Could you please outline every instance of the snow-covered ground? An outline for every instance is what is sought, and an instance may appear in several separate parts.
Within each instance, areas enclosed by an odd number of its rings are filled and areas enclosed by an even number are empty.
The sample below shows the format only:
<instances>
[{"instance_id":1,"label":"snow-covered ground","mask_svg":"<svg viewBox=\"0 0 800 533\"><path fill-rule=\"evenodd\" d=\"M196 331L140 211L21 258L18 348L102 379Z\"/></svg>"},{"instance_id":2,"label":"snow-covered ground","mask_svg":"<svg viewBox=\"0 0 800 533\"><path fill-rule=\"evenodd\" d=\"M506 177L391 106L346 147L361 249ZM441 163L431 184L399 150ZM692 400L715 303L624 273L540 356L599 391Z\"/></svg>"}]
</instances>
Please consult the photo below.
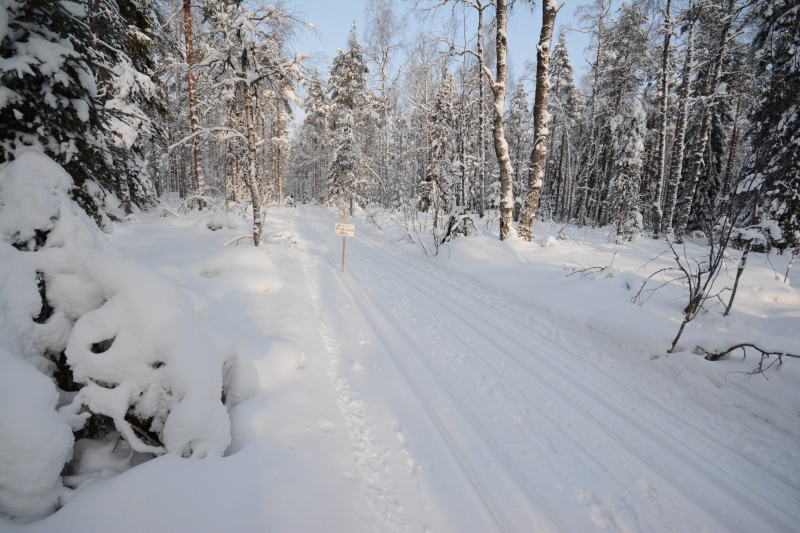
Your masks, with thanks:
<instances>
[{"instance_id":1,"label":"snow-covered ground","mask_svg":"<svg viewBox=\"0 0 800 533\"><path fill-rule=\"evenodd\" d=\"M618 531L800 532L800 360L788 358L762 375L747 377L758 361L735 354L713 363L692 352L698 345L710 350L748 340L769 349L800 353L800 267L782 282L788 256L752 256L731 316L723 318L719 307L690 323L678 354L665 355L680 322L684 296L678 285L659 290L642 306L629 302L647 275L669 263L662 243L647 239L617 247L603 232L565 228L568 240L555 239L561 228L536 227L536 242L498 241L493 232L454 241L432 259L405 238L392 214L378 214L371 224L362 211L355 219L356 236L347 241L346 273L340 273L341 239L333 236L336 210L304 206L270 210L265 226L268 243L258 249L224 244L248 233L247 220L195 212L177 219L138 214L140 220L115 225L110 241L124 259L152 266L175 286L196 296L192 313L215 331L223 320L241 348L242 375L250 376L252 395L230 409L232 444L223 458L185 459L169 453L118 474L107 468L87 478L65 506L46 519L25 526L0 521L0 531L29 532L407 531L411 532ZM570 275L572 267L609 267L599 273Z\"/></svg>"}]
</instances>

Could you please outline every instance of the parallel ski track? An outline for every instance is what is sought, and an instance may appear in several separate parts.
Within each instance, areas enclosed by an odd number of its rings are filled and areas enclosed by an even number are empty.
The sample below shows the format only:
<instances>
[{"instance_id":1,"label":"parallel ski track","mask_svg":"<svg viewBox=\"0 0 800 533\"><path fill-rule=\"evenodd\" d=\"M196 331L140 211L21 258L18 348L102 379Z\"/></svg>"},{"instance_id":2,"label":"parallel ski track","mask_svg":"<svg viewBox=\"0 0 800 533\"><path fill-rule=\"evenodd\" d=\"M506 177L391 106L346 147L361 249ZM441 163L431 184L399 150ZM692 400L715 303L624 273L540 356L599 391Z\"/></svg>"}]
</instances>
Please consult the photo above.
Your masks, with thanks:
<instances>
[{"instance_id":1,"label":"parallel ski track","mask_svg":"<svg viewBox=\"0 0 800 533\"><path fill-rule=\"evenodd\" d=\"M411 373L393 348L393 343L382 330L387 327L399 334L415 355L419 353L419 348L387 320L384 314L372 300L356 287L352 287L345 278L341 278L344 287L359 307L386 349L398 369L426 412L450 451L456 459L460 469L483 504L487 512L499 531L505 532L518 530L512 525L508 524L506 518L497 510L501 507L492 493L470 465L469 458L457 443L458 439L447 429L447 425L438 414L431 401L422 391L418 383L411 377ZM428 362L417 356L418 360L432 373L437 384L454 405L455 409L473 429L493 453L497 454L497 445L492 446L493 441L476 421L473 416L464 410L463 404L455 399L452 392L435 369L431 369ZM501 456L497 456L498 462L505 468L529 499L532 508L538 510L540 515L548 521L548 530L568 533L540 502L540 498L518 479L518 474ZM305 228L316 236L318 245L328 249L318 231L305 221ZM322 254L332 267L338 268L328 254ZM368 312L367 306L374 307L381 316Z\"/></svg>"},{"instance_id":2,"label":"parallel ski track","mask_svg":"<svg viewBox=\"0 0 800 533\"><path fill-rule=\"evenodd\" d=\"M502 338L514 345L525 354L534 357L558 377L564 380L637 430L654 444L666 450L674 457L701 474L708 481L737 503L765 522L769 523L779 531L792 532L800 530L800 523L793 526L785 524L755 501L723 480L721 476L732 477L726 472L715 473L669 442L673 438L664 432L660 435L617 408L577 378L564 372L536 350L532 350L530 344L518 338L518 334L512 331L506 331ZM741 531L741 526L732 522L719 512L702 503L701 494L689 494L673 481L674 473L659 465L653 465L638 448L622 436L618 435L566 392L557 388L555 384L545 380L521 358L513 354L504 346L495 343L496 348L518 365L520 369L546 387L641 461L664 480L708 513L711 517L732 531ZM434 293L448 301L453 298L413 269L400 270L384 260L368 246L359 243L358 251L366 251L379 264L381 269L388 270L411 285L422 286L426 289L418 292L479 334L487 341L494 342L497 336L486 332L485 318L474 311L469 305L461 306L449 305L430 295ZM549 354L569 352L528 328L537 341L550 346ZM481 304L480 300L462 290L457 289L476 304ZM743 486L740 480L731 477L733 482ZM501 311L491 310L507 318ZM470 321L464 316L471 316L474 320ZM779 513L785 511L775 508ZM768 500L761 498L769 504Z\"/></svg>"},{"instance_id":3,"label":"parallel ski track","mask_svg":"<svg viewBox=\"0 0 800 533\"><path fill-rule=\"evenodd\" d=\"M531 350L530 343L519 340L517 332L507 331L502 339L510 342L528 356L533 356L553 373L615 415L682 463L689 465L704 478L754 515L769 523L779 531L796 531L796 527L785 524L764 508L679 449L665 441L665 435L659 435L615 407L584 384L555 366L546 358ZM671 480L671 473L666 468L651 464L638 448L611 430L571 395L544 379L523 360L509 351L505 346L494 345L515 364L518 368L536 380L638 459L666 482L705 511L709 517L730 530L738 530L741 526L733 523L703 501L697 502L698 494L688 494ZM448 305L430 294L438 294L447 303L452 297L411 268L407 271L395 268L368 246L358 243L358 251L364 251L379 263L382 270L387 270L410 285L425 288L418 292L450 315L455 317L490 343L495 343L496 335L487 334L483 318L467 306ZM544 509L525 481L519 478L518 471L481 424L464 407L436 369L420 356L420 361L428 369L462 414L485 440L524 491L536 502L539 509ZM528 326L522 325L540 342L552 348L548 353L570 353ZM476 355L503 380L508 380L510 376L502 375L472 347L464 346ZM458 287L448 284L449 288L457 290L474 303L486 307L485 303ZM494 307L489 308L507 320L509 316ZM317 236L319 245L324 242L315 229L306 225ZM415 345L414 341L401 332L409 344ZM403 259L391 254L397 260L413 266ZM663 410L674 418L673 413Z\"/></svg>"},{"instance_id":4,"label":"parallel ski track","mask_svg":"<svg viewBox=\"0 0 800 533\"><path fill-rule=\"evenodd\" d=\"M549 514L527 479L521 477L519 468L515 461L509 457L504 450L491 435L490 431L478 420L448 384L446 378L426 359L417 355L424 352L418 343L402 332L399 332L413 349L417 358L424 366L457 409L460 415L467 420L488 446L507 474L511 476L517 484L519 489L525 492L538 509L542 509L554 522L559 522L558 518ZM552 416L540 410L539 414L546 418L551 424L551 429L562 435L571 445L574 449L595 460L598 465L602 467L609 476L619 479L617 475L606 467L597 455L588 451L585 447L580 445L575 438L563 430ZM450 327L446 326L464 349L483 362L486 367L502 381L507 381L509 377L499 373L479 352L464 342ZM529 405L541 404L541 401L534 401L531 395L525 391L524 385L517 380L519 387L515 388L515 392L527 400ZM438 300L426 295L430 300L449 312ZM376 304L374 298L369 298L376 308L383 307ZM384 307L380 312L385 316L387 312ZM636 481L628 476L628 482L632 483ZM560 525L558 530L565 531L564 526ZM315 234L319 238L319 233L312 229ZM350 291L355 300L359 299ZM437 423L441 432L442 425ZM620 481L621 487L626 485ZM393 352L392 357L397 358ZM387 350L392 350L387 345ZM644 502L645 506L650 503Z\"/></svg>"},{"instance_id":5,"label":"parallel ski track","mask_svg":"<svg viewBox=\"0 0 800 533\"><path fill-rule=\"evenodd\" d=\"M474 304L489 308L506 320L494 322L503 326L505 330L503 339L509 339L527 355L533 355L557 374L585 392L595 395L585 383L579 383L580 379L555 367L549 359L543 358L537 353L531 353L530 346L519 338L519 333L506 326L507 319L514 321L516 327L521 327L528 331L535 339L576 360L582 360L576 354L548 339L529 325L519 321L488 302L480 299L461 288L445 281L440 277L436 277L438 281L446 283L448 288L458 292ZM429 292L435 292L447 302L453 299L453 295L445 293L439 285L434 284L411 263L395 254L391 254L396 260L410 267L406 270L400 270L389 264L371 247L358 243L359 249L368 252L379 265L381 269L390 270L397 276L424 286L428 292L420 291L420 293L432 300L449 313L459 315L458 319L472 328L479 327L486 330L485 320L468 305L462 306L449 305L433 298ZM688 427L744 461L751 466L752 470L744 473L752 476L756 472L768 475L777 486L770 487L773 494L796 493L800 490L792 481L777 473L768 471L739 450L699 427L657 403L648 404L663 413L679 426ZM628 422L646 430L649 437L659 432L658 442L663 439L671 440L682 445L674 436L659 428L648 428L603 400L604 406L613 410ZM498 348L521 365L523 370L539 381L540 376L520 359L509 353L503 346ZM800 520L795 516L795 524L787 531L800 531ZM463 318L464 313L476 319L474 323ZM732 477L718 465L721 475ZM737 484L746 485L742 480L734 479ZM493 340L498 337L484 336L488 340ZM698 454L698 450L688 450L693 454ZM769 501L765 496L759 495L765 501ZM724 483L727 492L729 485ZM760 508L757 502L752 503ZM700 465L693 461L692 465ZM705 472L707 468L700 468Z\"/></svg>"},{"instance_id":6,"label":"parallel ski track","mask_svg":"<svg viewBox=\"0 0 800 533\"><path fill-rule=\"evenodd\" d=\"M732 446L726 441L709 432L704 428L698 425L690 418L683 418L660 403L652 402L647 405L660 411L678 425L690 428L707 439L713 442L716 448L722 448L750 464L754 471L765 472L782 485L774 490L778 492L790 491L796 493L800 492L800 484L786 476L781 471L767 470L758 462L738 448ZM513 335L517 333L507 326L507 321L514 321L514 327L523 328L539 339L558 348L561 352L568 355L574 360L585 363L585 358L580 358L573 352L544 337L541 333L514 315L508 313L495 305L492 301L479 298L460 287L447 281L432 268L428 268L427 273L433 276L436 280L446 283L449 288L460 293L467 298L484 307L489 307L505 319L501 324L507 332ZM423 276L419 271L419 265L415 265L395 253L387 252L398 261L407 265L418 281L433 289L447 299L451 299L453 295L443 293L439 287L431 284L429 279ZM593 365L597 371L611 379L618 380L619 378L607 372L603 368ZM778 405L767 399L756 396L755 401L770 403L777 409L784 409L785 406ZM752 395L752 392L734 383L730 383L732 387L746 395ZM368 250L376 257L375 252ZM398 271L402 274L407 272Z\"/></svg>"}]
</instances>

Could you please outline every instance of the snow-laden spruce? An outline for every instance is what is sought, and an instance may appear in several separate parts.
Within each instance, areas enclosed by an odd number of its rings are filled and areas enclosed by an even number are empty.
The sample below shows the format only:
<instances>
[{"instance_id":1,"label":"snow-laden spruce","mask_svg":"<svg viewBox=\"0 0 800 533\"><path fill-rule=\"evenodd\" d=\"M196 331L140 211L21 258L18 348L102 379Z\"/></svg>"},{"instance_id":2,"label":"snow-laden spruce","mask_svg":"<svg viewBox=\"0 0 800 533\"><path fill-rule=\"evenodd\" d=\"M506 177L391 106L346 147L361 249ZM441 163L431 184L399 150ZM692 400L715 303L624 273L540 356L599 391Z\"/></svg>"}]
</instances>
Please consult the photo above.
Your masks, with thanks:
<instances>
[{"instance_id":1,"label":"snow-laden spruce","mask_svg":"<svg viewBox=\"0 0 800 533\"><path fill-rule=\"evenodd\" d=\"M636 98L624 109L624 113L611 118L611 131L615 138L616 159L614 169L615 173L610 184L612 202L609 208L613 223L616 225L617 240L624 242L640 235L643 231L642 216L639 203L639 186L643 163L644 147L644 137L646 130L646 116L640 101Z\"/></svg>"},{"instance_id":2,"label":"snow-laden spruce","mask_svg":"<svg viewBox=\"0 0 800 533\"><path fill-rule=\"evenodd\" d=\"M91 417L107 416L133 451L157 454L172 452L188 457L221 456L232 442L228 409L249 394L238 371L239 348L230 335L231 324L196 293L181 288L181 273L165 272L122 259L84 211L69 196L74 183L64 169L45 155L28 151L0 170L0 377L0 512L21 520L32 520L53 512L70 491L62 488L60 473L72 455L73 431L80 431ZM208 277L226 268L204 263L186 267ZM244 257L248 262L270 261L253 250L258 257ZM229 263L233 259L220 256L216 262Z\"/></svg>"}]
</instances>

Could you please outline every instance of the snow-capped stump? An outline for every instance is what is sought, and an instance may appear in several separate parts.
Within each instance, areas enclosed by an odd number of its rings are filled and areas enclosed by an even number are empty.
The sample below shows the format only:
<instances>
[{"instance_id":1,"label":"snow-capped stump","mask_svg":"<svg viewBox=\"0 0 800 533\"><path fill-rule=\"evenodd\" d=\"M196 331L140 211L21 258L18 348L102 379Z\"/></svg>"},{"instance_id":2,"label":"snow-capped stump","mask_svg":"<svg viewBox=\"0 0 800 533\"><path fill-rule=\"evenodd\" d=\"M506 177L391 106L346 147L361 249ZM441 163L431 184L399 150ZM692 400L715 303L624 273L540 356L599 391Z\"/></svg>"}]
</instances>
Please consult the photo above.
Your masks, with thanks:
<instances>
[{"instance_id":1,"label":"snow-capped stump","mask_svg":"<svg viewBox=\"0 0 800 533\"><path fill-rule=\"evenodd\" d=\"M202 301L201 296L178 286L175 279L148 266L121 260L97 226L71 198L72 179L62 168L46 156L29 151L0 169L0 396L0 512L25 521L43 517L58 508L62 485L60 474L71 455L74 438L106 443L100 446L84 442L81 449L106 449L109 439L121 439L142 459L170 451L185 457L223 456L231 441L229 409L249 395L238 364L239 345L230 337L231 324ZM83 476L86 465L82 462L70 468ZM74 488L86 479L72 476L70 484ZM263 263L264 258L250 257L244 263ZM214 266L223 272L230 260Z\"/></svg>"}]
</instances>

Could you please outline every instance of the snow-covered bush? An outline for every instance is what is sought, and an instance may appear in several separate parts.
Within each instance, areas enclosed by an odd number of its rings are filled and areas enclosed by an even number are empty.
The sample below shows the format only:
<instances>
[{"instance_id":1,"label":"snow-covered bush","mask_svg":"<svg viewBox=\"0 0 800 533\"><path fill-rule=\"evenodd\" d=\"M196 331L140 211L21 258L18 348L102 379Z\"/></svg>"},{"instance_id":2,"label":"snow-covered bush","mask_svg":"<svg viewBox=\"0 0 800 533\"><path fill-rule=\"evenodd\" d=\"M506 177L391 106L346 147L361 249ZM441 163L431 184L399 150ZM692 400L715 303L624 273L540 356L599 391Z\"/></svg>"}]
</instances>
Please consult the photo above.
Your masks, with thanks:
<instances>
[{"instance_id":1,"label":"snow-covered bush","mask_svg":"<svg viewBox=\"0 0 800 533\"><path fill-rule=\"evenodd\" d=\"M0 513L28 521L53 512L63 494L60 473L72 454L73 430L90 437L100 427L113 425L134 451L157 454L168 452L195 457L223 454L231 441L228 408L248 394L238 385L237 347L228 333L230 324L222 317L215 317L197 294L182 288L172 278L152 268L121 259L100 230L70 196L73 180L57 163L41 153L27 152L0 168L0 425ZM88 419L95 419L94 426L85 427Z\"/></svg>"}]
</instances>

